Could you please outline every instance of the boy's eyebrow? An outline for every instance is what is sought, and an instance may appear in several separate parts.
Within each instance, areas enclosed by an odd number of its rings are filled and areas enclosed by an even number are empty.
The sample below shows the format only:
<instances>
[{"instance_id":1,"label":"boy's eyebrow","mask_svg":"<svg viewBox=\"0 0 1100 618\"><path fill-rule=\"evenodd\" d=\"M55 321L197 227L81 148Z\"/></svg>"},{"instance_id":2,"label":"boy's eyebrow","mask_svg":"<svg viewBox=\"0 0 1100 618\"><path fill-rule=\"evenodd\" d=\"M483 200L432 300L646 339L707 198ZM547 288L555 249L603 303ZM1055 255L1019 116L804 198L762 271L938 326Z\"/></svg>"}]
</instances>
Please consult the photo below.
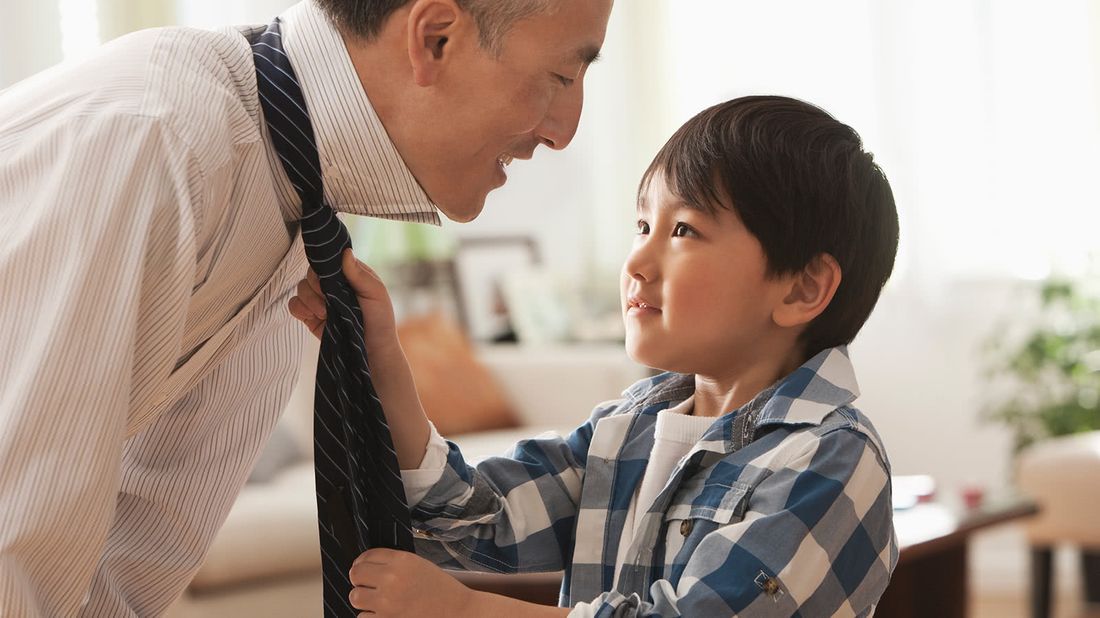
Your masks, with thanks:
<instances>
[{"instance_id":1,"label":"boy's eyebrow","mask_svg":"<svg viewBox=\"0 0 1100 618\"><path fill-rule=\"evenodd\" d=\"M681 210L702 211L702 209L698 208L679 198L674 198L667 203L668 208L677 211ZM635 211L640 213L649 210L649 205L645 197L643 196L638 198Z\"/></svg>"}]
</instances>

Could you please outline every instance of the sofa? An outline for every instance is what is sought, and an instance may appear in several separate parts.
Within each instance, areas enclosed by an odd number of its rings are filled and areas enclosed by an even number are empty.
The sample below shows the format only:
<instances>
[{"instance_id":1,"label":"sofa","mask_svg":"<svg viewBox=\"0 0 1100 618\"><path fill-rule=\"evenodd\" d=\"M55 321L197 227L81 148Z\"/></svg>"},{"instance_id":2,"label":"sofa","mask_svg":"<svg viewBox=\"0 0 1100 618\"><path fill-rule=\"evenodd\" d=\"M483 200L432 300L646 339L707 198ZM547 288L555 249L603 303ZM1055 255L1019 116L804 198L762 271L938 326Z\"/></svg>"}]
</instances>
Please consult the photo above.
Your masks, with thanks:
<instances>
[{"instance_id":1,"label":"sofa","mask_svg":"<svg viewBox=\"0 0 1100 618\"><path fill-rule=\"evenodd\" d=\"M321 615L320 559L318 550L311 452L313 373L315 369L315 349L309 349L293 396L248 484L243 489L196 576L168 613L169 618L210 618L252 616L307 618ZM623 389L649 372L628 359L620 343L532 347L512 345L484 345L473 348L473 354L509 402L519 426L449 436L471 460L503 452L518 439L552 431L564 434L584 421L591 409L599 402L618 397ZM476 582L487 589L502 590L496 580Z\"/></svg>"}]
</instances>

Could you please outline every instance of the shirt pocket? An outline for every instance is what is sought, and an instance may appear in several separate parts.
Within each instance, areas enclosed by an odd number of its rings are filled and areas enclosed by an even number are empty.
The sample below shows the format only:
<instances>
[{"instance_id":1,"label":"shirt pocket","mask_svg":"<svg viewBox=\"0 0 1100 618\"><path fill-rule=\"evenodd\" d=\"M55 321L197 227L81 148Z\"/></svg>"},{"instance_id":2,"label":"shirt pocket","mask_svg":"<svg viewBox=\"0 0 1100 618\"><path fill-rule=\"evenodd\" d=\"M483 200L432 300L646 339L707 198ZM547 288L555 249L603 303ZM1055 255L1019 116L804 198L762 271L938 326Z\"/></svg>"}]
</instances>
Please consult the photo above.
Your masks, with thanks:
<instances>
[{"instance_id":1,"label":"shirt pocket","mask_svg":"<svg viewBox=\"0 0 1100 618\"><path fill-rule=\"evenodd\" d=\"M675 586L688 560L696 551L703 538L720 527L740 522L744 517L753 488L749 484L735 481L731 482L709 481L698 487L687 486L677 494L675 502L664 514L666 574Z\"/></svg>"}]
</instances>

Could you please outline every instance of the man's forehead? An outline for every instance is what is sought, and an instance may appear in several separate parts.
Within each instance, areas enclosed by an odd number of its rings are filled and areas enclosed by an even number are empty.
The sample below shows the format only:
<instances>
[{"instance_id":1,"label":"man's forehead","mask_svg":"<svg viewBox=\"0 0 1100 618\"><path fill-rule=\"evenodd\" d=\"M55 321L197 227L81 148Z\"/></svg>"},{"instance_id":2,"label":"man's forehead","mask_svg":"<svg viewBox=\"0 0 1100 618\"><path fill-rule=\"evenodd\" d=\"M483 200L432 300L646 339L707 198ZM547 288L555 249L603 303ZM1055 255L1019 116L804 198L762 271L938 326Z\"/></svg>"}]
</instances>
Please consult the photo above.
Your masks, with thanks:
<instances>
[{"instance_id":1,"label":"man's forehead","mask_svg":"<svg viewBox=\"0 0 1100 618\"><path fill-rule=\"evenodd\" d=\"M598 60L603 42L612 5L611 0L558 0L557 7L545 15L548 30L542 34L551 35L550 45L555 46L555 39L562 56L558 59L566 64L586 66Z\"/></svg>"}]
</instances>

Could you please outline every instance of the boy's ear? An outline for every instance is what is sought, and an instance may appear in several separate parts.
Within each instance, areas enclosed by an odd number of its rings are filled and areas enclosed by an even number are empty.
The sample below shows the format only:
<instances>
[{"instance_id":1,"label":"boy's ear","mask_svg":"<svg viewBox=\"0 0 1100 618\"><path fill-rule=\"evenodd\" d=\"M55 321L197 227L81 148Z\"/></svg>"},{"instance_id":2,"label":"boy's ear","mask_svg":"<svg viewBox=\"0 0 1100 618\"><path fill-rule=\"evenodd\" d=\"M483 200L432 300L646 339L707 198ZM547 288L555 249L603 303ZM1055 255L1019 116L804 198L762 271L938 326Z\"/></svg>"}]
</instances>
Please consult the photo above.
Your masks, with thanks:
<instances>
[{"instance_id":1,"label":"boy's ear","mask_svg":"<svg viewBox=\"0 0 1100 618\"><path fill-rule=\"evenodd\" d=\"M454 46L451 41L465 15L454 0L415 0L409 12L406 31L408 52L415 83L419 86L427 86L435 83Z\"/></svg>"},{"instance_id":2,"label":"boy's ear","mask_svg":"<svg viewBox=\"0 0 1100 618\"><path fill-rule=\"evenodd\" d=\"M842 278L842 271L836 259L828 253L821 253L814 257L801 272L790 276L790 286L787 294L773 310L772 318L777 325L783 327L793 327L809 323L824 311L833 298Z\"/></svg>"}]
</instances>

